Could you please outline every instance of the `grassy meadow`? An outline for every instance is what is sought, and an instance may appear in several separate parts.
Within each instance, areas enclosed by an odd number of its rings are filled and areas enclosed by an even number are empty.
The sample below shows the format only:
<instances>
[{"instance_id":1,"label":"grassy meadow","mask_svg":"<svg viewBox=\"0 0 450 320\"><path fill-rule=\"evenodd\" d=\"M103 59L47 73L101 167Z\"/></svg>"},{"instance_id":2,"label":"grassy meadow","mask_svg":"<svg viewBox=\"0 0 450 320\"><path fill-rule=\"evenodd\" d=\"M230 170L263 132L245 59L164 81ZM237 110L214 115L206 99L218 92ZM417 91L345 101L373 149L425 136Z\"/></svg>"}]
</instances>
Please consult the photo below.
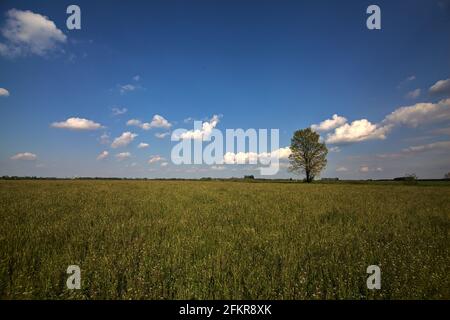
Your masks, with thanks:
<instances>
[{"instance_id":1,"label":"grassy meadow","mask_svg":"<svg viewBox=\"0 0 450 320\"><path fill-rule=\"evenodd\" d=\"M450 184L428 185L379 184L257 183L213 181L134 181L82 180L30 181L0 181L0 299L443 299L450 299ZM381 266L381 290L366 289L366 267L373 264ZM81 290L66 289L67 267L74 264L81 267Z\"/></svg>"}]
</instances>

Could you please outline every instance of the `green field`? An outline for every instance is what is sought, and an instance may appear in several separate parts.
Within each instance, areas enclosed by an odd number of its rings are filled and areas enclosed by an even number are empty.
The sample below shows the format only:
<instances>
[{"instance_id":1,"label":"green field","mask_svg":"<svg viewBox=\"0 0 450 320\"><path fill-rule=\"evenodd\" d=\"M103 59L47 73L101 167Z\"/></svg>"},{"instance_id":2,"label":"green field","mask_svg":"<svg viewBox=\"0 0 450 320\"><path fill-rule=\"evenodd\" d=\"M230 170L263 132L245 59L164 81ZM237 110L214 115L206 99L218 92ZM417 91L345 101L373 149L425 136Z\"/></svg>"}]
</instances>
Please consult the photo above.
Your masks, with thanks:
<instances>
[{"instance_id":1,"label":"green field","mask_svg":"<svg viewBox=\"0 0 450 320\"><path fill-rule=\"evenodd\" d=\"M212 181L0 181L0 299L316 299L450 299L450 185L354 184L255 183ZM373 291L366 288L366 267L372 264L379 265L382 273L382 289ZM80 290L66 289L67 266L80 265L82 286Z\"/></svg>"}]
</instances>

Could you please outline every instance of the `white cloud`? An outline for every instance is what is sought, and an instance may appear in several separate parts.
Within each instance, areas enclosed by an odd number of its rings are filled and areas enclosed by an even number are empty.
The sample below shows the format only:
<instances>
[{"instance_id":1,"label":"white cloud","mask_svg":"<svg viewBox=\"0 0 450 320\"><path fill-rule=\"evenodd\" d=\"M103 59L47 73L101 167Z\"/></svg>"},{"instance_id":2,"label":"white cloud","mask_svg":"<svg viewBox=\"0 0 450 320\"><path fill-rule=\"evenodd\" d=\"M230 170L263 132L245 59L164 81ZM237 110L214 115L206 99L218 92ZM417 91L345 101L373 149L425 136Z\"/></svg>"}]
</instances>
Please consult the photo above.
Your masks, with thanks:
<instances>
[{"instance_id":1,"label":"white cloud","mask_svg":"<svg viewBox=\"0 0 450 320\"><path fill-rule=\"evenodd\" d=\"M237 152L239 153L227 152L224 156L224 160L223 158L225 164L243 164L251 161L254 162L260 161L264 163L270 162L270 157L277 158L280 160L284 160L288 159L291 152L290 147L285 147L269 152L256 153L254 152Z\"/></svg>"},{"instance_id":2,"label":"white cloud","mask_svg":"<svg viewBox=\"0 0 450 320\"><path fill-rule=\"evenodd\" d=\"M369 172L369 167L367 166L361 166L359 170L359 172L365 173Z\"/></svg>"},{"instance_id":3,"label":"white cloud","mask_svg":"<svg viewBox=\"0 0 450 320\"><path fill-rule=\"evenodd\" d=\"M225 166L218 166L214 165L210 167L212 168L210 169L220 171L227 169L226 168Z\"/></svg>"},{"instance_id":4,"label":"white cloud","mask_svg":"<svg viewBox=\"0 0 450 320\"><path fill-rule=\"evenodd\" d=\"M403 156L401 153L387 153L385 154L379 154L375 155L379 158L384 159L395 159L399 158Z\"/></svg>"},{"instance_id":5,"label":"white cloud","mask_svg":"<svg viewBox=\"0 0 450 320\"><path fill-rule=\"evenodd\" d=\"M134 85L130 84L127 84L123 85L119 85L119 90L121 94L125 94L129 92L135 91L138 87Z\"/></svg>"},{"instance_id":6,"label":"white cloud","mask_svg":"<svg viewBox=\"0 0 450 320\"><path fill-rule=\"evenodd\" d=\"M127 159L131 157L131 154L128 152L124 152L116 154L116 159L117 157L118 161L122 161Z\"/></svg>"},{"instance_id":7,"label":"white cloud","mask_svg":"<svg viewBox=\"0 0 450 320\"><path fill-rule=\"evenodd\" d=\"M358 142L362 141L378 139L385 139L387 134L392 126L380 126L372 123L366 119L362 119L360 120L356 120L349 124L347 123L335 129L334 132L327 135L326 142L331 144L344 143Z\"/></svg>"},{"instance_id":8,"label":"white cloud","mask_svg":"<svg viewBox=\"0 0 450 320\"><path fill-rule=\"evenodd\" d=\"M0 88L0 97L8 97L10 94L8 90L4 88Z\"/></svg>"},{"instance_id":9,"label":"white cloud","mask_svg":"<svg viewBox=\"0 0 450 320\"><path fill-rule=\"evenodd\" d=\"M260 153L259 156L262 157L266 157L268 158L272 156L273 157L275 157L279 159L288 159L291 152L290 147L283 147L285 148L280 148L269 153Z\"/></svg>"},{"instance_id":10,"label":"white cloud","mask_svg":"<svg viewBox=\"0 0 450 320\"><path fill-rule=\"evenodd\" d=\"M427 152L443 151L445 152L450 151L450 141L440 141L436 142L422 145L411 146L407 148L402 149L401 151L396 153L378 154L377 157L384 159L397 159L408 156L412 156L420 153Z\"/></svg>"},{"instance_id":11,"label":"white cloud","mask_svg":"<svg viewBox=\"0 0 450 320\"><path fill-rule=\"evenodd\" d=\"M138 136L139 135L129 132L123 132L122 135L114 139L113 143L111 145L112 148L124 147L126 146L134 140L134 138Z\"/></svg>"},{"instance_id":12,"label":"white cloud","mask_svg":"<svg viewBox=\"0 0 450 320\"><path fill-rule=\"evenodd\" d=\"M163 167L164 167L168 166L168 162L162 162L160 166Z\"/></svg>"},{"instance_id":13,"label":"white cloud","mask_svg":"<svg viewBox=\"0 0 450 320\"><path fill-rule=\"evenodd\" d=\"M413 153L419 153L437 149L442 150L450 150L450 141L439 141L441 142L436 142L428 144L423 145L411 146L402 150L402 153L410 154Z\"/></svg>"},{"instance_id":14,"label":"white cloud","mask_svg":"<svg viewBox=\"0 0 450 320\"><path fill-rule=\"evenodd\" d=\"M411 99L415 99L419 97L421 93L421 89L419 88L414 90L413 90L409 92L405 95L406 98Z\"/></svg>"},{"instance_id":15,"label":"white cloud","mask_svg":"<svg viewBox=\"0 0 450 320\"><path fill-rule=\"evenodd\" d=\"M159 138L160 139L166 138L165 137L170 135L170 132L165 132L163 133L155 133L155 137Z\"/></svg>"},{"instance_id":16,"label":"white cloud","mask_svg":"<svg viewBox=\"0 0 450 320\"><path fill-rule=\"evenodd\" d=\"M149 165L150 164L161 161L165 160L166 159L158 155L154 155L153 157L152 155L148 161Z\"/></svg>"},{"instance_id":17,"label":"white cloud","mask_svg":"<svg viewBox=\"0 0 450 320\"><path fill-rule=\"evenodd\" d=\"M341 167L343 166L336 168L336 171L339 172L346 172L349 170L345 167Z\"/></svg>"},{"instance_id":18,"label":"white cloud","mask_svg":"<svg viewBox=\"0 0 450 320\"><path fill-rule=\"evenodd\" d=\"M115 107L113 108L112 109L112 113L115 117L116 116L124 114L128 111L127 108L119 108Z\"/></svg>"},{"instance_id":19,"label":"white cloud","mask_svg":"<svg viewBox=\"0 0 450 320\"><path fill-rule=\"evenodd\" d=\"M438 103L418 103L414 105L410 106L401 107L397 109L386 117L384 121L386 123L397 124L401 124L416 127L421 124L426 124L450 119L450 99L440 100Z\"/></svg>"},{"instance_id":20,"label":"white cloud","mask_svg":"<svg viewBox=\"0 0 450 320\"><path fill-rule=\"evenodd\" d=\"M128 120L126 124L129 126L135 126L139 127L144 130L149 130L152 128L169 128L173 125L172 124L168 122L165 118L159 115L154 115L153 119L152 119L151 123L143 123L139 120L138 119L134 119Z\"/></svg>"},{"instance_id":21,"label":"white cloud","mask_svg":"<svg viewBox=\"0 0 450 320\"><path fill-rule=\"evenodd\" d=\"M100 136L99 141L102 144L109 144L110 140L109 139L109 134L105 133L104 133Z\"/></svg>"},{"instance_id":22,"label":"white cloud","mask_svg":"<svg viewBox=\"0 0 450 320\"><path fill-rule=\"evenodd\" d=\"M319 125L315 124L311 125L311 129L312 129L316 131L328 131L334 129L343 125L348 121L345 117L339 116L337 114L333 114L332 119L329 119L322 121Z\"/></svg>"},{"instance_id":23,"label":"white cloud","mask_svg":"<svg viewBox=\"0 0 450 320\"><path fill-rule=\"evenodd\" d=\"M356 120L350 123L346 123L336 128L333 133L328 133L325 141L331 144L348 143L364 141L368 140L385 139L387 135L395 126L404 125L414 127L442 121L450 120L450 98L434 103L419 103L409 106L400 107L385 117L381 123L375 124L366 119ZM324 120L320 125L312 125L316 127L324 130L333 124L333 119ZM333 118L338 119L337 116Z\"/></svg>"},{"instance_id":24,"label":"white cloud","mask_svg":"<svg viewBox=\"0 0 450 320\"><path fill-rule=\"evenodd\" d=\"M416 76L414 75L412 75L408 77L401 81L399 85L398 84L398 88L402 87L403 86L409 82L410 82L416 79Z\"/></svg>"},{"instance_id":25,"label":"white cloud","mask_svg":"<svg viewBox=\"0 0 450 320\"><path fill-rule=\"evenodd\" d=\"M151 128L164 128L168 129L169 128L173 125L172 124L168 122L165 118L157 114L155 115L154 115L150 125Z\"/></svg>"},{"instance_id":26,"label":"white cloud","mask_svg":"<svg viewBox=\"0 0 450 320\"><path fill-rule=\"evenodd\" d=\"M135 75L133 78L134 81L139 81L140 79L140 75Z\"/></svg>"},{"instance_id":27,"label":"white cloud","mask_svg":"<svg viewBox=\"0 0 450 320\"><path fill-rule=\"evenodd\" d=\"M11 157L12 160L23 160L32 161L37 159L37 155L29 152L25 152L23 153L19 153Z\"/></svg>"},{"instance_id":28,"label":"white cloud","mask_svg":"<svg viewBox=\"0 0 450 320\"><path fill-rule=\"evenodd\" d=\"M179 136L180 139L187 139L202 140L207 138L211 134L212 130L216 127L219 122L219 116L217 115L213 115L213 117L207 122L203 122L202 124L202 128L200 129L186 131Z\"/></svg>"},{"instance_id":29,"label":"white cloud","mask_svg":"<svg viewBox=\"0 0 450 320\"><path fill-rule=\"evenodd\" d=\"M126 125L129 126L135 126L140 127L142 126L142 122L139 120L135 119L131 119L127 121Z\"/></svg>"},{"instance_id":30,"label":"white cloud","mask_svg":"<svg viewBox=\"0 0 450 320\"><path fill-rule=\"evenodd\" d=\"M73 118L68 118L67 120L60 122L55 122L51 124L52 127L57 128L73 130L96 130L104 127L102 125L91 120L81 118L71 117Z\"/></svg>"},{"instance_id":31,"label":"white cloud","mask_svg":"<svg viewBox=\"0 0 450 320\"><path fill-rule=\"evenodd\" d=\"M28 10L24 11L12 9L6 13L6 24L1 28L1 33L7 42L0 43L0 54L11 57L20 56L24 56L32 54L43 56L52 51L56 50L59 44L65 43L67 39L66 35L62 31L56 27L55 23L47 17Z\"/></svg>"},{"instance_id":32,"label":"white cloud","mask_svg":"<svg viewBox=\"0 0 450 320\"><path fill-rule=\"evenodd\" d=\"M442 94L450 94L450 77L449 79L441 80L437 81L434 85L430 87L429 92L432 94L437 94L435 95Z\"/></svg>"},{"instance_id":33,"label":"white cloud","mask_svg":"<svg viewBox=\"0 0 450 320\"><path fill-rule=\"evenodd\" d=\"M109 153L108 151L104 151L102 152L97 156L97 160L102 160L108 157Z\"/></svg>"},{"instance_id":34,"label":"white cloud","mask_svg":"<svg viewBox=\"0 0 450 320\"><path fill-rule=\"evenodd\" d=\"M140 142L142 143L139 143L138 147L139 149L148 148L149 146L149 144L147 143Z\"/></svg>"}]
</instances>

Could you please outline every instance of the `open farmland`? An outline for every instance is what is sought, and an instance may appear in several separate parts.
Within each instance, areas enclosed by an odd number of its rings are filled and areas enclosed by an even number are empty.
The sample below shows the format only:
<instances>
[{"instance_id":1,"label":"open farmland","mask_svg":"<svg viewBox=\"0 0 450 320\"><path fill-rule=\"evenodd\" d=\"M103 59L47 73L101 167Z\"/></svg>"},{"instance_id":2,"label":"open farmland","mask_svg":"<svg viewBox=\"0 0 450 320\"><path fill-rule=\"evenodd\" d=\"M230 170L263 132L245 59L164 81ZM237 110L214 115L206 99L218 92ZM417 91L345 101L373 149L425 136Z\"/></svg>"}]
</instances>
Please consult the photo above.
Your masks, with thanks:
<instances>
[{"instance_id":1,"label":"open farmland","mask_svg":"<svg viewBox=\"0 0 450 320\"><path fill-rule=\"evenodd\" d=\"M53 181L0 181L0 298L7 299L232 299L427 299L450 298L450 238L450 184L428 185L379 184L257 183L212 181L112 181L57 180ZM382 274L382 290L368 290L366 286L366 267L373 264L380 266ZM68 265L79 265L81 269L81 290L68 290L66 286Z\"/></svg>"}]
</instances>

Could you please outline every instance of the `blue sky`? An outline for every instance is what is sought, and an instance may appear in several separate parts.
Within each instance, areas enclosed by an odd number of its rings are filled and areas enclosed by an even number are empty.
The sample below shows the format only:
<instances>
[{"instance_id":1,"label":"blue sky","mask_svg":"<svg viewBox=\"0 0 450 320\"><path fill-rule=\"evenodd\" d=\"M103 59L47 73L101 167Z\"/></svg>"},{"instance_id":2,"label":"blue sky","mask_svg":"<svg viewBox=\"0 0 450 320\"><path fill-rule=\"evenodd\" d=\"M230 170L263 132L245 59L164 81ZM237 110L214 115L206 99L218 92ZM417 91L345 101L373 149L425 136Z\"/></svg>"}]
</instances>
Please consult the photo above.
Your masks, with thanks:
<instances>
[{"instance_id":1,"label":"blue sky","mask_svg":"<svg viewBox=\"0 0 450 320\"><path fill-rule=\"evenodd\" d=\"M328 165L322 176L349 179L390 178L414 172L421 178L441 178L450 168L450 15L450 2L446 0L416 1L169 1L12 1L5 0L0 5L0 175L159 177L226 177L258 174L254 165L176 166L170 161L170 151L175 144L168 135L162 138L154 135L172 132L176 128L193 129L192 119L210 122L214 115L218 116L217 129L279 128L281 148L288 146L294 130L314 125L329 147ZM82 9L81 30L67 30L66 7L75 3ZM381 7L381 30L368 30L366 9L371 3ZM120 136L128 144L113 148L113 141ZM276 177L295 177L283 167ZM131 119L141 120L141 127L126 124ZM321 123L336 114L335 121ZM147 143L148 147L138 148L139 143Z\"/></svg>"}]
</instances>

